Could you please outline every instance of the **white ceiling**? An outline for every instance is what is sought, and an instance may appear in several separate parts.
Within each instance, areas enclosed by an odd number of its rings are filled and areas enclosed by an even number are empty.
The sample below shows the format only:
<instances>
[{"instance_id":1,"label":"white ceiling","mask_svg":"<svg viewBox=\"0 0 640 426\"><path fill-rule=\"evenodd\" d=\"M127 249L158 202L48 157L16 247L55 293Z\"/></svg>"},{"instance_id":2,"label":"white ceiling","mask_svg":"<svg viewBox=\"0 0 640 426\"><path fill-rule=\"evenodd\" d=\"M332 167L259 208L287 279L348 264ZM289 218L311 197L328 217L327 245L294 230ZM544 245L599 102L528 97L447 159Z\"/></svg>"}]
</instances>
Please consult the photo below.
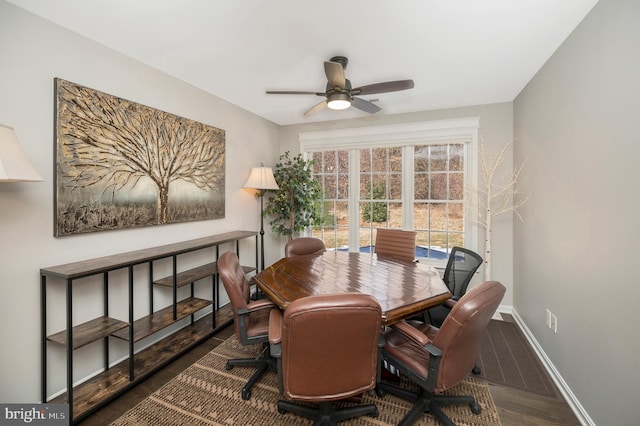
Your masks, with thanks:
<instances>
[{"instance_id":1,"label":"white ceiling","mask_svg":"<svg viewBox=\"0 0 640 426\"><path fill-rule=\"evenodd\" d=\"M202 89L280 125L367 116L354 108L343 111L324 110L310 117L304 117L302 113L323 99L312 95L266 95L265 90L324 91L326 80L322 63L337 54L350 58L346 73L354 87L391 80L414 79L415 89L362 97L376 102L383 110L377 114L390 114L509 101L515 97L595 4L595 0L231 0L6 0L12 3Z\"/></svg>"}]
</instances>

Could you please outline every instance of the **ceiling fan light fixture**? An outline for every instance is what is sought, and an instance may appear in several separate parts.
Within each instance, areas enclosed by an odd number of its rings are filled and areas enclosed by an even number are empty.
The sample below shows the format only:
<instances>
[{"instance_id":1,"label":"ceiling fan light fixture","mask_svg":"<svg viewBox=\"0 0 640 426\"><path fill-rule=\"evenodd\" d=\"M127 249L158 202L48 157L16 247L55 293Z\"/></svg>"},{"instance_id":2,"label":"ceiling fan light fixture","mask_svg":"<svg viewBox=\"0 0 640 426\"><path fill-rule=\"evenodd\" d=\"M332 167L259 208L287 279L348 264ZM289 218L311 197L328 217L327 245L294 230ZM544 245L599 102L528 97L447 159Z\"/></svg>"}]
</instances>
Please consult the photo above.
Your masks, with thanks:
<instances>
[{"instance_id":1,"label":"ceiling fan light fixture","mask_svg":"<svg viewBox=\"0 0 640 426\"><path fill-rule=\"evenodd\" d=\"M351 105L350 95L343 93L336 93L338 94L333 94L328 97L327 101L327 105L330 109L337 110L343 110L349 108Z\"/></svg>"}]
</instances>

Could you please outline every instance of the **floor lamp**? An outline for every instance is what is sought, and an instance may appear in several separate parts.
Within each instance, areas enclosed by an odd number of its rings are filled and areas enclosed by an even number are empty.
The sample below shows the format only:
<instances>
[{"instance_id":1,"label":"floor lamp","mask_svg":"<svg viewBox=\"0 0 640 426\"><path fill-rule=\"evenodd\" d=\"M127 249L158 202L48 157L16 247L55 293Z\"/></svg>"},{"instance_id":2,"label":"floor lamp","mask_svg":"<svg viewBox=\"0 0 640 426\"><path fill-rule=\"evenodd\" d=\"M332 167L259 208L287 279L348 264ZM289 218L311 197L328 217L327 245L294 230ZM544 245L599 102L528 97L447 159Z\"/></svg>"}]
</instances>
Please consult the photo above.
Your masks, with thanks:
<instances>
[{"instance_id":1,"label":"floor lamp","mask_svg":"<svg viewBox=\"0 0 640 426\"><path fill-rule=\"evenodd\" d=\"M262 163L261 163L260 167L256 167L252 168L249 176L243 187L245 188L258 190L257 194L260 198L260 221L261 219L260 234L261 258L260 271L264 270L264 221L263 214L264 210L263 203L263 196L267 190L275 190L279 189L277 184L273 175L272 169L268 167L264 167Z\"/></svg>"}]
</instances>

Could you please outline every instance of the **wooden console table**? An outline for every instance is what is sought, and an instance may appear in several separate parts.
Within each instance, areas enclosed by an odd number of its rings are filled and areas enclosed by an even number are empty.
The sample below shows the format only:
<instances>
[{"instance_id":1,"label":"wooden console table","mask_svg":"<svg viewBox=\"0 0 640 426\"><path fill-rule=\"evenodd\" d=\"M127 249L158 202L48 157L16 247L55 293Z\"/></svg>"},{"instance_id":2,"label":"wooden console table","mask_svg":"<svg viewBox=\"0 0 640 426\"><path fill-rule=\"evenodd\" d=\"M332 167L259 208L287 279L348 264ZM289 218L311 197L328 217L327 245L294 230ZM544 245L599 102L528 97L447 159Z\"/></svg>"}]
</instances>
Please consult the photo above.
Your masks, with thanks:
<instances>
[{"instance_id":1,"label":"wooden console table","mask_svg":"<svg viewBox=\"0 0 640 426\"><path fill-rule=\"evenodd\" d=\"M253 231L234 231L193 240L40 269L41 291L42 375L41 382L42 402L64 402L69 403L69 415L74 424L102 405L127 390L203 340L209 337L233 320L232 312L227 307L220 309L217 264L220 244L235 243L236 252L239 256L240 240L255 237L255 266L243 266L246 273L257 270L258 264L258 233ZM81 324L73 325L73 282L78 279L102 274L102 289L104 304L102 315ZM74 350L101 340L103 347L104 371L79 385L73 386L73 370ZM67 391L54 399L47 401L47 353L49 343L66 347ZM128 269L128 322L109 317L109 271ZM47 287L60 284L61 279L66 283L66 329L49 335L47 328ZM133 298L134 290L134 266L147 263L149 270L149 288L150 310L149 315L135 319ZM178 256L215 246L215 259L208 263L188 270L180 271L178 267ZM135 353L135 343L189 316L190 324L172 333L143 350ZM114 366L109 366L109 337L125 340L129 343L128 359ZM153 305L153 286L168 287L172 292L172 304L156 311ZM210 300L194 297L194 282L212 276L212 292ZM154 279L153 261L172 258L172 275ZM178 301L177 289L186 285L191 285L191 296ZM212 313L195 320L195 314L212 305Z\"/></svg>"}]
</instances>

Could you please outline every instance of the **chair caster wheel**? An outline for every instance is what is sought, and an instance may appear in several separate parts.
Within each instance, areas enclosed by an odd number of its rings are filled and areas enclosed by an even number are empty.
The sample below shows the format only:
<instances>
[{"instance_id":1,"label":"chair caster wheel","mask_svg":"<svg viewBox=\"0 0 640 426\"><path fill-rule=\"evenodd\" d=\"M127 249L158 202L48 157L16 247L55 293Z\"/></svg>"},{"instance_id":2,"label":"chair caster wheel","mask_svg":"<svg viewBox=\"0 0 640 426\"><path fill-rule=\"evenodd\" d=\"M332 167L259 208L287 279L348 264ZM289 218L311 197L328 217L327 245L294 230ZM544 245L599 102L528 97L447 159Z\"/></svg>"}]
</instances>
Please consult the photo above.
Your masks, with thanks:
<instances>
[{"instance_id":1,"label":"chair caster wheel","mask_svg":"<svg viewBox=\"0 0 640 426\"><path fill-rule=\"evenodd\" d=\"M379 416L379 412L377 408L378 407L376 407L374 412L370 414L372 415L369 416L376 418Z\"/></svg>"},{"instance_id":2,"label":"chair caster wheel","mask_svg":"<svg viewBox=\"0 0 640 426\"><path fill-rule=\"evenodd\" d=\"M474 402L469 405L472 412L472 413L477 415L481 413L482 409L480 405L478 403Z\"/></svg>"},{"instance_id":3,"label":"chair caster wheel","mask_svg":"<svg viewBox=\"0 0 640 426\"><path fill-rule=\"evenodd\" d=\"M279 414L283 415L287 413L287 411L279 407L278 406L277 410Z\"/></svg>"},{"instance_id":4,"label":"chair caster wheel","mask_svg":"<svg viewBox=\"0 0 640 426\"><path fill-rule=\"evenodd\" d=\"M233 369L234 366L229 364L230 363L226 363L225 368L226 370L230 370Z\"/></svg>"},{"instance_id":5,"label":"chair caster wheel","mask_svg":"<svg viewBox=\"0 0 640 426\"><path fill-rule=\"evenodd\" d=\"M472 373L476 375L479 375L481 373L481 369L477 366L474 366L472 370Z\"/></svg>"},{"instance_id":6,"label":"chair caster wheel","mask_svg":"<svg viewBox=\"0 0 640 426\"><path fill-rule=\"evenodd\" d=\"M242 393L242 399L245 400L249 400L251 396L251 391L247 389L243 389L241 395Z\"/></svg>"},{"instance_id":7,"label":"chair caster wheel","mask_svg":"<svg viewBox=\"0 0 640 426\"><path fill-rule=\"evenodd\" d=\"M385 397L387 393L386 391L378 388L376 388L375 391L376 395L381 398Z\"/></svg>"}]
</instances>

